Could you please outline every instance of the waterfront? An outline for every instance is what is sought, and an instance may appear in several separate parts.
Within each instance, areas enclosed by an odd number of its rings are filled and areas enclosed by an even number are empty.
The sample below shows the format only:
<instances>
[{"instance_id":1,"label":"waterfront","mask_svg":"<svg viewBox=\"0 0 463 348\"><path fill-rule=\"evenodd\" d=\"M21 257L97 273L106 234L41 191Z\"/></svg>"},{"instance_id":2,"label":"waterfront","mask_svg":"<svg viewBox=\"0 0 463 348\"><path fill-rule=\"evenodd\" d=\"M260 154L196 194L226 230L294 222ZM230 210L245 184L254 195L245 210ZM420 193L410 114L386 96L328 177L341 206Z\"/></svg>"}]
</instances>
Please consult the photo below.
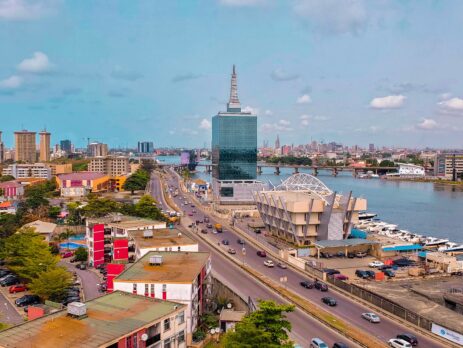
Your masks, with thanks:
<instances>
[{"instance_id":1,"label":"waterfront","mask_svg":"<svg viewBox=\"0 0 463 348\"><path fill-rule=\"evenodd\" d=\"M332 177L328 172L321 172L317 177L333 190L342 193L346 193L352 190L355 195L368 199L368 210L377 213L380 219L394 224L398 224L400 229L404 229L424 235L449 238L453 242L463 243L463 187L459 186L442 185L430 183L399 181L391 181L375 179L354 179L350 173L342 173L336 177ZM263 168L263 174L258 176L258 179L276 185L291 175L293 170L282 168L280 176L276 176L271 168ZM173 156L166 156L158 158L166 163L179 163L179 157ZM192 176L198 177L210 182L210 174L202 172L203 168L199 168L199 171Z\"/></svg>"}]
</instances>

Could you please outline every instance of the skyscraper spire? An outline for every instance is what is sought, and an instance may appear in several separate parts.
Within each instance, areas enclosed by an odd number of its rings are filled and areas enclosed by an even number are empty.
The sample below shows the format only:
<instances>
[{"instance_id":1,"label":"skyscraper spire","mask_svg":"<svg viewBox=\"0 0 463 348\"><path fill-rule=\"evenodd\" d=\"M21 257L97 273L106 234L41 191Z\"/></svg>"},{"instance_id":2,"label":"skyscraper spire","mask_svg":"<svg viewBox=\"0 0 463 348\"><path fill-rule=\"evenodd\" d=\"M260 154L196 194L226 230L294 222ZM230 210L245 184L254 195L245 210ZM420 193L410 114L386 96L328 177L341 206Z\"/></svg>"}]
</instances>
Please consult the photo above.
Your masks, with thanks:
<instances>
[{"instance_id":1,"label":"skyscraper spire","mask_svg":"<svg viewBox=\"0 0 463 348\"><path fill-rule=\"evenodd\" d=\"M241 107L240 102L238 97L237 86L237 77L235 69L235 65L233 65L232 75L231 78L230 97L229 101L227 104L227 111L230 112L241 112Z\"/></svg>"}]
</instances>

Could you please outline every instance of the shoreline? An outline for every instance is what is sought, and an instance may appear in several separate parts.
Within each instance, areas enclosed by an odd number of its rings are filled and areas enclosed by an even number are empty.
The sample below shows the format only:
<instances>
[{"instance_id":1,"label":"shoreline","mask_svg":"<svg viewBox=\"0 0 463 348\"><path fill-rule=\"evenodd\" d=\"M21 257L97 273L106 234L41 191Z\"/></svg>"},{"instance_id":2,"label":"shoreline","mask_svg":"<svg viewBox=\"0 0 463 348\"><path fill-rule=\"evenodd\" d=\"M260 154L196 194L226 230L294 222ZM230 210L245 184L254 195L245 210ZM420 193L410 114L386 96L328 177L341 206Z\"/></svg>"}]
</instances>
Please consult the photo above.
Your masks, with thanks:
<instances>
[{"instance_id":1,"label":"shoreline","mask_svg":"<svg viewBox=\"0 0 463 348\"><path fill-rule=\"evenodd\" d=\"M445 179L435 178L418 178L392 177L385 177L381 179L383 179L393 181L406 181L410 182L427 183L431 183L444 185L453 186L462 186L463 188L463 181L453 181Z\"/></svg>"}]
</instances>

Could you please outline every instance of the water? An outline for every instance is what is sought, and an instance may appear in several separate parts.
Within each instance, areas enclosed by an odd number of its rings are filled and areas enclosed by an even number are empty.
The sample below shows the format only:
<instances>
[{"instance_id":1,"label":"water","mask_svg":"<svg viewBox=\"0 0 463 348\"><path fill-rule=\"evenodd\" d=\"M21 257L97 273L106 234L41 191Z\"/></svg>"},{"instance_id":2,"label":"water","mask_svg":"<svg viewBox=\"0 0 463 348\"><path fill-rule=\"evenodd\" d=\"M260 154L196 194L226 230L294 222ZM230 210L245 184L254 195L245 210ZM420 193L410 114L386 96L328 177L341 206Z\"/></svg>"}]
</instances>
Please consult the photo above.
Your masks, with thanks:
<instances>
[{"instance_id":1,"label":"water","mask_svg":"<svg viewBox=\"0 0 463 348\"><path fill-rule=\"evenodd\" d=\"M398 224L400 229L404 229L424 235L447 238L455 242L463 243L463 187L457 187L437 184L373 179L355 179L350 172L341 173L336 177L331 176L329 172L320 171L317 177L333 190L342 193L347 193L352 190L354 196L359 196L367 199L369 211L377 213L379 218L390 223ZM292 174L292 170L283 168L279 176L274 175L272 168L263 168L263 174L258 176L259 180L277 185ZM163 159L165 163L179 163L179 156L167 156L158 158ZM211 181L210 174L203 172L198 172L193 175L209 182ZM198 171L205 170L199 166ZM312 172L303 170L300 172Z\"/></svg>"},{"instance_id":2,"label":"water","mask_svg":"<svg viewBox=\"0 0 463 348\"><path fill-rule=\"evenodd\" d=\"M74 250L80 247L82 247L87 248L86 244L80 244L71 242L67 242L65 243L60 243L60 248L65 249Z\"/></svg>"}]
</instances>

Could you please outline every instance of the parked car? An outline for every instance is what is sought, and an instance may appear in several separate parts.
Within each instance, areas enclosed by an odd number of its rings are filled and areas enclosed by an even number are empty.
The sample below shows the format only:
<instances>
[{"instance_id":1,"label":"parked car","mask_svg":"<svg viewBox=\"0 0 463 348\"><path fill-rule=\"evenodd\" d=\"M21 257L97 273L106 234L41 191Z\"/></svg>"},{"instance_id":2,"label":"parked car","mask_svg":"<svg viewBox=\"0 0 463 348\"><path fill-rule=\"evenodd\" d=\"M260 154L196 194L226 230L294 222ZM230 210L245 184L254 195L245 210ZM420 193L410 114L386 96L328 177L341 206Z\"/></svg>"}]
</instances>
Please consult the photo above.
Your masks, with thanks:
<instances>
[{"instance_id":1,"label":"parked car","mask_svg":"<svg viewBox=\"0 0 463 348\"><path fill-rule=\"evenodd\" d=\"M5 276L12 273L11 272L11 271L6 269L0 269L0 278Z\"/></svg>"},{"instance_id":2,"label":"parked car","mask_svg":"<svg viewBox=\"0 0 463 348\"><path fill-rule=\"evenodd\" d=\"M376 268L383 266L384 266L384 263L380 261L375 260L375 261L369 263L369 267Z\"/></svg>"},{"instance_id":3,"label":"parked car","mask_svg":"<svg viewBox=\"0 0 463 348\"><path fill-rule=\"evenodd\" d=\"M203 219L205 223L209 223L210 219L209 221L209 218L206 216L205 215Z\"/></svg>"},{"instance_id":4,"label":"parked car","mask_svg":"<svg viewBox=\"0 0 463 348\"><path fill-rule=\"evenodd\" d=\"M87 267L85 263L79 263L81 264L77 264L76 267L77 268L81 270L85 270Z\"/></svg>"},{"instance_id":5,"label":"parked car","mask_svg":"<svg viewBox=\"0 0 463 348\"><path fill-rule=\"evenodd\" d=\"M61 253L61 258L68 258L73 256L74 255L73 252L69 251L66 251Z\"/></svg>"},{"instance_id":6,"label":"parked car","mask_svg":"<svg viewBox=\"0 0 463 348\"><path fill-rule=\"evenodd\" d=\"M203 234L207 234L209 232L205 229L201 229L201 231L199 231Z\"/></svg>"},{"instance_id":7,"label":"parked car","mask_svg":"<svg viewBox=\"0 0 463 348\"><path fill-rule=\"evenodd\" d=\"M323 297L321 301L329 306L336 306L337 304L336 299L335 299L331 297Z\"/></svg>"},{"instance_id":8,"label":"parked car","mask_svg":"<svg viewBox=\"0 0 463 348\"><path fill-rule=\"evenodd\" d=\"M190 212L189 211L188 216L192 217L190 216L193 216L193 214L194 213Z\"/></svg>"},{"instance_id":9,"label":"parked car","mask_svg":"<svg viewBox=\"0 0 463 348\"><path fill-rule=\"evenodd\" d=\"M328 287L327 284L324 283L317 280L314 284L314 288L323 292L324 292L328 291Z\"/></svg>"},{"instance_id":10,"label":"parked car","mask_svg":"<svg viewBox=\"0 0 463 348\"><path fill-rule=\"evenodd\" d=\"M412 334L408 333L404 333L397 335L397 337L395 338L401 339L408 342L409 343L413 346L414 346L418 345L418 341L416 337Z\"/></svg>"},{"instance_id":11,"label":"parked car","mask_svg":"<svg viewBox=\"0 0 463 348\"><path fill-rule=\"evenodd\" d=\"M264 260L264 265L270 268L273 268L274 266L274 262L271 260L266 260L265 262Z\"/></svg>"},{"instance_id":12,"label":"parked car","mask_svg":"<svg viewBox=\"0 0 463 348\"><path fill-rule=\"evenodd\" d=\"M368 312L361 314L362 318L363 318L368 321L372 323L380 323L380 319L379 316L374 313Z\"/></svg>"},{"instance_id":13,"label":"parked car","mask_svg":"<svg viewBox=\"0 0 463 348\"><path fill-rule=\"evenodd\" d=\"M342 342L337 342L333 344L332 348L348 348L350 347L346 344Z\"/></svg>"},{"instance_id":14,"label":"parked car","mask_svg":"<svg viewBox=\"0 0 463 348\"><path fill-rule=\"evenodd\" d=\"M35 295L25 295L15 300L15 304L19 307L21 307L29 305L36 304L40 303L40 299L39 296Z\"/></svg>"},{"instance_id":15,"label":"parked car","mask_svg":"<svg viewBox=\"0 0 463 348\"><path fill-rule=\"evenodd\" d=\"M211 223L208 223L206 226L206 227L211 229L213 226Z\"/></svg>"},{"instance_id":16,"label":"parked car","mask_svg":"<svg viewBox=\"0 0 463 348\"><path fill-rule=\"evenodd\" d=\"M387 269L383 271L386 276L390 278L395 277L395 272L390 269Z\"/></svg>"},{"instance_id":17,"label":"parked car","mask_svg":"<svg viewBox=\"0 0 463 348\"><path fill-rule=\"evenodd\" d=\"M267 256L265 251L261 250L259 250L258 252L257 250L257 255L261 257L265 257Z\"/></svg>"},{"instance_id":18,"label":"parked car","mask_svg":"<svg viewBox=\"0 0 463 348\"><path fill-rule=\"evenodd\" d=\"M256 229L253 231L257 234L261 234L261 230L260 229Z\"/></svg>"},{"instance_id":19,"label":"parked car","mask_svg":"<svg viewBox=\"0 0 463 348\"><path fill-rule=\"evenodd\" d=\"M222 240L222 244L225 245L229 245L230 244L228 240L227 239L223 239L225 240Z\"/></svg>"},{"instance_id":20,"label":"parked car","mask_svg":"<svg viewBox=\"0 0 463 348\"><path fill-rule=\"evenodd\" d=\"M410 266L414 264L414 261L405 258L401 258L393 261L393 264L399 267L405 267Z\"/></svg>"},{"instance_id":21,"label":"parked car","mask_svg":"<svg viewBox=\"0 0 463 348\"><path fill-rule=\"evenodd\" d=\"M0 284L2 287L15 285L20 283L20 281L18 277L14 275L11 275L11 276L4 278L0 283Z\"/></svg>"},{"instance_id":22,"label":"parked car","mask_svg":"<svg viewBox=\"0 0 463 348\"><path fill-rule=\"evenodd\" d=\"M13 276L17 276L16 275L10 272L4 275L5 276L0 277L0 282L4 280Z\"/></svg>"},{"instance_id":23,"label":"parked car","mask_svg":"<svg viewBox=\"0 0 463 348\"><path fill-rule=\"evenodd\" d=\"M390 265L384 265L386 264L383 265L379 267L378 266L378 270L379 270L383 271L388 269L392 269L392 266Z\"/></svg>"},{"instance_id":24,"label":"parked car","mask_svg":"<svg viewBox=\"0 0 463 348\"><path fill-rule=\"evenodd\" d=\"M287 265L285 263L279 262L277 263L277 267L278 267L282 269L287 269Z\"/></svg>"},{"instance_id":25,"label":"parked car","mask_svg":"<svg viewBox=\"0 0 463 348\"><path fill-rule=\"evenodd\" d=\"M367 253L363 252L358 252L354 255L358 258L362 258L367 256Z\"/></svg>"},{"instance_id":26,"label":"parked car","mask_svg":"<svg viewBox=\"0 0 463 348\"><path fill-rule=\"evenodd\" d=\"M335 269L327 269L329 268L325 269L324 268L323 272L330 276L332 275L339 274L340 274L340 271Z\"/></svg>"},{"instance_id":27,"label":"parked car","mask_svg":"<svg viewBox=\"0 0 463 348\"><path fill-rule=\"evenodd\" d=\"M374 279L375 277L375 272L371 270L365 270L365 271L368 275L368 277Z\"/></svg>"},{"instance_id":28,"label":"parked car","mask_svg":"<svg viewBox=\"0 0 463 348\"><path fill-rule=\"evenodd\" d=\"M245 240L243 239L238 239L237 242L238 244L243 245L245 244Z\"/></svg>"},{"instance_id":29,"label":"parked car","mask_svg":"<svg viewBox=\"0 0 463 348\"><path fill-rule=\"evenodd\" d=\"M68 291L67 293L67 297L80 297L80 292L78 291Z\"/></svg>"},{"instance_id":30,"label":"parked car","mask_svg":"<svg viewBox=\"0 0 463 348\"><path fill-rule=\"evenodd\" d=\"M332 254L325 252L320 252L320 256L324 258L332 258L333 256Z\"/></svg>"},{"instance_id":31,"label":"parked car","mask_svg":"<svg viewBox=\"0 0 463 348\"><path fill-rule=\"evenodd\" d=\"M74 263L78 261L76 257L74 257L76 256L72 257L69 261L72 263Z\"/></svg>"},{"instance_id":32,"label":"parked car","mask_svg":"<svg viewBox=\"0 0 463 348\"><path fill-rule=\"evenodd\" d=\"M301 280L300 285L303 287L307 289L312 289L314 287L314 283L309 281L302 281Z\"/></svg>"},{"instance_id":33,"label":"parked car","mask_svg":"<svg viewBox=\"0 0 463 348\"><path fill-rule=\"evenodd\" d=\"M9 293L14 294L19 292L23 292L27 290L27 287L23 284L16 284L18 285L13 285L9 287Z\"/></svg>"},{"instance_id":34,"label":"parked car","mask_svg":"<svg viewBox=\"0 0 463 348\"><path fill-rule=\"evenodd\" d=\"M228 251L229 254L236 254L236 250L232 248L229 248Z\"/></svg>"},{"instance_id":35,"label":"parked car","mask_svg":"<svg viewBox=\"0 0 463 348\"><path fill-rule=\"evenodd\" d=\"M313 348L329 348L328 346L324 341L319 338L313 338L310 343L310 347Z\"/></svg>"},{"instance_id":36,"label":"parked car","mask_svg":"<svg viewBox=\"0 0 463 348\"><path fill-rule=\"evenodd\" d=\"M404 340L395 338L388 340L388 342L389 346L396 348L412 348L412 345L408 342Z\"/></svg>"},{"instance_id":37,"label":"parked car","mask_svg":"<svg viewBox=\"0 0 463 348\"><path fill-rule=\"evenodd\" d=\"M342 280L344 281L349 279L349 277L343 274L335 274L334 277L335 279Z\"/></svg>"},{"instance_id":38,"label":"parked car","mask_svg":"<svg viewBox=\"0 0 463 348\"><path fill-rule=\"evenodd\" d=\"M351 259L355 258L355 253L349 252L347 256L347 257Z\"/></svg>"}]
</instances>

